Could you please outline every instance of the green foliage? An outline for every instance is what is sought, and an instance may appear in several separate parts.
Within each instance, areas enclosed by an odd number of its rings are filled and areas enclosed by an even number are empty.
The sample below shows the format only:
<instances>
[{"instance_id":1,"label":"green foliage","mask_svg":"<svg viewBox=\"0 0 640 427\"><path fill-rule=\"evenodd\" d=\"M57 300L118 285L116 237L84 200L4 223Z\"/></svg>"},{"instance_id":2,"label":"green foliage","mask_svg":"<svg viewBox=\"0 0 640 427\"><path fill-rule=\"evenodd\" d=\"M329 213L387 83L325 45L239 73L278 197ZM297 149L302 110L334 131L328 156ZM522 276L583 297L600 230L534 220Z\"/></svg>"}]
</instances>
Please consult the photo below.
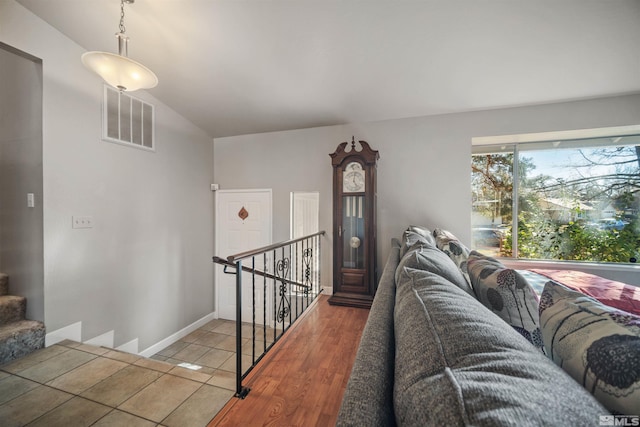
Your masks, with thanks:
<instances>
[{"instance_id":1,"label":"green foliage","mask_svg":"<svg viewBox=\"0 0 640 427\"><path fill-rule=\"evenodd\" d=\"M629 223L621 230L603 230L582 221L573 221L566 224L558 224L535 215L521 215L519 217L518 240L518 258L530 259L563 260L601 262L628 263L633 258L637 258L640 253L640 224L637 219ZM511 232L505 236L501 251L501 256L512 256Z\"/></svg>"}]
</instances>

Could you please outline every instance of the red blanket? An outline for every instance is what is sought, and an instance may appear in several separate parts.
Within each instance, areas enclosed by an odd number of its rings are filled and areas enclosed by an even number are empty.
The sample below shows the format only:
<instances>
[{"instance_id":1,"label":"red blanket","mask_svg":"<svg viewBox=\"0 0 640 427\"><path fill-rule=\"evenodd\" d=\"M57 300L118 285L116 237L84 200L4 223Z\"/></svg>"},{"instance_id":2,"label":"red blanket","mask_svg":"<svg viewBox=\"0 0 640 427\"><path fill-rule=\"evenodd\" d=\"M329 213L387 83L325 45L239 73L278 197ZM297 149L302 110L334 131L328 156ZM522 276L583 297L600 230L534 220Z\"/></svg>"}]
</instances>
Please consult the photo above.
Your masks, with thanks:
<instances>
[{"instance_id":1,"label":"red blanket","mask_svg":"<svg viewBox=\"0 0 640 427\"><path fill-rule=\"evenodd\" d=\"M609 306L617 308L640 316L640 287L633 286L603 278L598 276L578 271L570 270L558 270L532 269L531 271L549 278L570 288L590 296Z\"/></svg>"}]
</instances>

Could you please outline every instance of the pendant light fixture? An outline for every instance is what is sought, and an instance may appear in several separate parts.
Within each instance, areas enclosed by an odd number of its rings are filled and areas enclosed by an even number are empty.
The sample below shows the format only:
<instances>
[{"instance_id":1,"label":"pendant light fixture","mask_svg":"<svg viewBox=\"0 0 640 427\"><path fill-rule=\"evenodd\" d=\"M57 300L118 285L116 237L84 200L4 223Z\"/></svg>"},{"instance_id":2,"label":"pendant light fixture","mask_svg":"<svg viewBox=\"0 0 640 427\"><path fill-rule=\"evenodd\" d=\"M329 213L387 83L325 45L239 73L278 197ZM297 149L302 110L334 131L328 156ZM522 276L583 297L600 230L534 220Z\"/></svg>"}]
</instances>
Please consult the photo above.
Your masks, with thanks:
<instances>
[{"instance_id":1,"label":"pendant light fixture","mask_svg":"<svg viewBox=\"0 0 640 427\"><path fill-rule=\"evenodd\" d=\"M125 35L124 14L124 3L131 4L136 0L121 0L121 15L119 27L120 32L115 35L118 41L118 54L96 51L87 52L82 55L81 60L85 66L99 75L110 85L122 91L134 91L140 89L147 89L155 87L158 83L156 75L149 69L143 65L133 60L128 58L128 42L129 38Z\"/></svg>"}]
</instances>

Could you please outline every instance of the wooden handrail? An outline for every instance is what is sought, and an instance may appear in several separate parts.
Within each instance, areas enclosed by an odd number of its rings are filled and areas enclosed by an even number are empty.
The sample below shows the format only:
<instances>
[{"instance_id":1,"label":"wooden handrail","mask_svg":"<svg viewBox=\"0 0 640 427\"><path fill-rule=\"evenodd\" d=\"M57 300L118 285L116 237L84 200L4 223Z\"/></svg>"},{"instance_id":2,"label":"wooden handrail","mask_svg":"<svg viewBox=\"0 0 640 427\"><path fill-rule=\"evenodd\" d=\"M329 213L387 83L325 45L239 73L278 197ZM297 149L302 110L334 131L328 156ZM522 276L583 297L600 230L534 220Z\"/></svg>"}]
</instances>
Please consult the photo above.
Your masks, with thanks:
<instances>
[{"instance_id":1,"label":"wooden handrail","mask_svg":"<svg viewBox=\"0 0 640 427\"><path fill-rule=\"evenodd\" d=\"M270 251L302 241L317 236L326 234L325 230L303 237L282 242L259 248L226 257L230 263L234 263L239 260L251 257L266 252Z\"/></svg>"},{"instance_id":2,"label":"wooden handrail","mask_svg":"<svg viewBox=\"0 0 640 427\"><path fill-rule=\"evenodd\" d=\"M288 283L299 287L306 288L310 288L310 287L299 282L281 277L276 276L272 274L259 270L250 267L242 266L242 271L255 274L261 276L271 279L277 280L284 283ZM226 268L229 267L236 268L236 264L224 259L220 257L214 256L212 261L225 266L224 272L227 273ZM229 274L236 274L236 272L228 273Z\"/></svg>"}]
</instances>

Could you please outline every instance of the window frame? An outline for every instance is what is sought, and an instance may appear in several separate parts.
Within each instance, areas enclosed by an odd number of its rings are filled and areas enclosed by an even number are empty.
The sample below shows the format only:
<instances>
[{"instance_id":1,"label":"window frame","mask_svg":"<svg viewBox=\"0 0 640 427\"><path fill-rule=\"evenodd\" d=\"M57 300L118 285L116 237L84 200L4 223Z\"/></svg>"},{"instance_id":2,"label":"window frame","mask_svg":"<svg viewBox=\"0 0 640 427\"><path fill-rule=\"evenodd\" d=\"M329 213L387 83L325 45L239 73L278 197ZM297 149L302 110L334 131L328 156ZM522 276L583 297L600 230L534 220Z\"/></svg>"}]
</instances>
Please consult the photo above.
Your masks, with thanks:
<instances>
[{"instance_id":1,"label":"window frame","mask_svg":"<svg viewBox=\"0 0 640 427\"><path fill-rule=\"evenodd\" d=\"M640 125L558 131L505 135L472 137L472 155L496 146L496 151L514 154L513 175L517 176L519 162L514 160L519 158L519 146L528 143L540 143L566 140L587 139L636 135L640 134ZM568 260L551 260L518 258L518 250L517 233L512 233L513 243L512 241L513 250L512 257L498 257L507 267L520 268L576 269L597 274L605 271L618 272L640 273L640 264ZM518 212L518 197L513 197L512 212ZM513 179L513 193L518 194L519 179ZM512 227L518 227L517 215L512 215Z\"/></svg>"}]
</instances>

